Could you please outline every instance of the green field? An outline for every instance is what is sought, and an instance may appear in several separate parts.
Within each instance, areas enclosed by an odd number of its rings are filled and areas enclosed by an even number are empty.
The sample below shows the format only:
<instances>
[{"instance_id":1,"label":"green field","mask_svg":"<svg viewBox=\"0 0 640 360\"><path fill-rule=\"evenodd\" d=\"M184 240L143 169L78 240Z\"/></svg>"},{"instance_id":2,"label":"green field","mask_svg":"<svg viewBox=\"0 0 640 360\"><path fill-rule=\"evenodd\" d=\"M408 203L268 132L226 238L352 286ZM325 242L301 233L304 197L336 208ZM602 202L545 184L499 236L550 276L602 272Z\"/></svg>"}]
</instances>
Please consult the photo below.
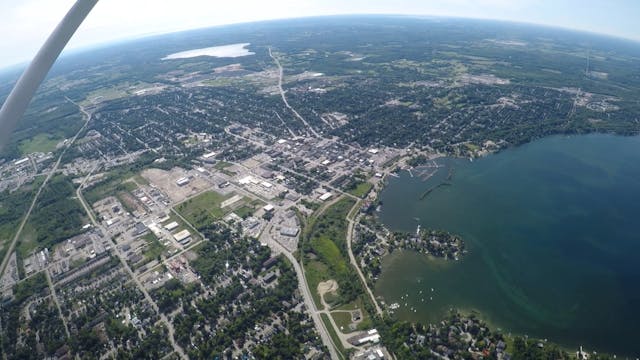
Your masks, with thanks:
<instances>
[{"instance_id":1,"label":"green field","mask_svg":"<svg viewBox=\"0 0 640 360\"><path fill-rule=\"evenodd\" d=\"M358 184L353 188L349 190L348 189L348 193L361 198L365 197L373 187L373 184L370 183L366 181Z\"/></svg>"},{"instance_id":2,"label":"green field","mask_svg":"<svg viewBox=\"0 0 640 360\"><path fill-rule=\"evenodd\" d=\"M266 205L262 200L256 199L247 204L245 204L239 207L232 211L235 213L235 214L244 219L245 218L252 215L256 210L257 209Z\"/></svg>"},{"instance_id":3,"label":"green field","mask_svg":"<svg viewBox=\"0 0 640 360\"><path fill-rule=\"evenodd\" d=\"M338 307L334 310L357 310L357 309L361 311L361 318L362 320L358 323L357 330L365 330L371 328L372 324L372 320L369 314L365 309L369 306L374 306L370 302L369 297L363 294L354 301L348 304L345 304ZM349 318L349 324L350 322L350 316Z\"/></svg>"},{"instance_id":4,"label":"green field","mask_svg":"<svg viewBox=\"0 0 640 360\"><path fill-rule=\"evenodd\" d=\"M314 238L311 240L311 244L314 250L328 267L337 273L343 273L348 271L347 263L345 262L340 250L336 244L336 243L326 236L324 235L318 238Z\"/></svg>"},{"instance_id":5,"label":"green field","mask_svg":"<svg viewBox=\"0 0 640 360\"><path fill-rule=\"evenodd\" d=\"M317 287L320 282L328 280L332 277L329 276L329 268L323 263L319 261L313 260L307 260L304 265L305 269L305 276L314 301L318 308L322 308L322 303L319 295L317 291ZM327 297L325 294L325 300Z\"/></svg>"},{"instance_id":6,"label":"green field","mask_svg":"<svg viewBox=\"0 0 640 360\"><path fill-rule=\"evenodd\" d=\"M21 233L15 250L19 256L26 257L31 255L33 251L38 248L38 244L37 239L38 233L32 224L28 221L23 229Z\"/></svg>"},{"instance_id":7,"label":"green field","mask_svg":"<svg viewBox=\"0 0 640 360\"><path fill-rule=\"evenodd\" d=\"M125 191L130 192L136 189L137 185L131 181L125 181L135 174L127 172L121 173L116 173L108 174L105 180L98 183L83 191L83 195L89 204L92 204L97 201L109 196L117 196L118 193Z\"/></svg>"},{"instance_id":8,"label":"green field","mask_svg":"<svg viewBox=\"0 0 640 360\"><path fill-rule=\"evenodd\" d=\"M166 248L163 244L161 244L157 237L153 233L149 233L143 237L147 241L147 245L145 251L144 250L145 263L156 259L165 252Z\"/></svg>"},{"instance_id":9,"label":"green field","mask_svg":"<svg viewBox=\"0 0 640 360\"><path fill-rule=\"evenodd\" d=\"M0 193L0 258L4 257L17 228L22 218L26 212L37 189L45 178L41 176L32 183L24 186L18 190L13 192L4 192Z\"/></svg>"},{"instance_id":10,"label":"green field","mask_svg":"<svg viewBox=\"0 0 640 360\"><path fill-rule=\"evenodd\" d=\"M347 333L352 332L349 328L349 324L351 324L351 314L347 312L331 312L331 316L333 317L334 321L342 333Z\"/></svg>"},{"instance_id":11,"label":"green field","mask_svg":"<svg viewBox=\"0 0 640 360\"><path fill-rule=\"evenodd\" d=\"M346 359L346 351L341 342L335 330L330 321L329 316L324 313L321 313L321 318L324 324L327 329L332 340L336 347L337 352L341 359Z\"/></svg>"},{"instance_id":12,"label":"green field","mask_svg":"<svg viewBox=\"0 0 640 360\"><path fill-rule=\"evenodd\" d=\"M319 309L323 307L317 288L319 282L333 279L338 282L338 291L334 294L325 294L325 301L333 310L351 310L360 309L362 316L362 321L358 323L358 329L363 329L371 327L371 314L373 307L365 293L363 285L349 262L346 240L347 222L346 217L356 202L352 199L344 197L338 201L310 219L304 231L302 248L304 255L305 275L314 300ZM343 332L349 332L348 326L351 322L350 314L346 313L342 314L336 312L334 319L339 327L343 327Z\"/></svg>"},{"instance_id":13,"label":"green field","mask_svg":"<svg viewBox=\"0 0 640 360\"><path fill-rule=\"evenodd\" d=\"M191 233L192 243L194 243L200 240L201 239L198 233L196 233L197 229L195 229L184 221L183 222L182 218L173 212L169 213L169 215L170 219L162 223L165 225L172 222L176 222L180 225L174 230L173 231L174 233L179 231L185 229L189 230Z\"/></svg>"},{"instance_id":14,"label":"green field","mask_svg":"<svg viewBox=\"0 0 640 360\"><path fill-rule=\"evenodd\" d=\"M214 165L214 168L225 174L229 176L233 176L237 174L236 173L225 169L234 165L232 164L224 161L220 161Z\"/></svg>"},{"instance_id":15,"label":"green field","mask_svg":"<svg viewBox=\"0 0 640 360\"><path fill-rule=\"evenodd\" d=\"M82 226L87 222L86 213L80 202L75 197L75 189L70 179L59 175L52 178L43 189L33 210L18 244L18 249L24 254L36 249L48 248L83 231Z\"/></svg>"},{"instance_id":16,"label":"green field","mask_svg":"<svg viewBox=\"0 0 640 360\"><path fill-rule=\"evenodd\" d=\"M221 203L235 195L234 193L223 195L213 191L207 191L199 195L183 202L175 206L175 210L188 221L198 229L212 222L219 220L233 210L232 205L223 209L220 207ZM246 198L233 204L236 208L240 204L240 208L248 202Z\"/></svg>"},{"instance_id":17,"label":"green field","mask_svg":"<svg viewBox=\"0 0 640 360\"><path fill-rule=\"evenodd\" d=\"M362 289L350 266L346 246L346 235L347 225L346 216L355 203L352 199L342 198L319 214L309 220L303 235L304 241L303 245L305 270L306 278L318 307L322 307L320 300L316 290L319 282L331 279L337 280L339 286L337 303L348 303L357 298Z\"/></svg>"},{"instance_id":18,"label":"green field","mask_svg":"<svg viewBox=\"0 0 640 360\"><path fill-rule=\"evenodd\" d=\"M58 143L64 139L60 137L47 134L41 133L33 137L22 141L18 145L20 151L23 155L32 153L37 152L49 152L55 150Z\"/></svg>"}]
</instances>

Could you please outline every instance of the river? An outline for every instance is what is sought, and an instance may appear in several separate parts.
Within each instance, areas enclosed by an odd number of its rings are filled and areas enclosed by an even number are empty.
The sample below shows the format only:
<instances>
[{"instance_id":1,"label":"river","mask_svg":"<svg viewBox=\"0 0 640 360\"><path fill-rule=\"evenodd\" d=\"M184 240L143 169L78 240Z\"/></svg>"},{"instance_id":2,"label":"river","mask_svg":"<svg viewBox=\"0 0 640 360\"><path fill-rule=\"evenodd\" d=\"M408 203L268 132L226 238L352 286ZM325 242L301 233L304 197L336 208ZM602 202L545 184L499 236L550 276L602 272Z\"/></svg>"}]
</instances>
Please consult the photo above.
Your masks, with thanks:
<instances>
[{"instance_id":1,"label":"river","mask_svg":"<svg viewBox=\"0 0 640 360\"><path fill-rule=\"evenodd\" d=\"M414 231L417 225L446 230L463 235L469 252L461 261L444 261L409 252L397 252L385 258L381 277L376 285L376 293L383 296L387 303L401 303L398 314L402 319L435 322L451 308L479 312L488 322L504 331L545 338L571 348L584 344L585 348L636 357L640 355L640 236L640 138L602 135L568 137L554 136L477 160L439 159L443 166L435 176L426 181L402 171L398 178L391 177L380 197L384 204L379 219L392 230ZM455 169L452 185L439 187L421 200L421 194L446 176L450 166Z\"/></svg>"}]
</instances>

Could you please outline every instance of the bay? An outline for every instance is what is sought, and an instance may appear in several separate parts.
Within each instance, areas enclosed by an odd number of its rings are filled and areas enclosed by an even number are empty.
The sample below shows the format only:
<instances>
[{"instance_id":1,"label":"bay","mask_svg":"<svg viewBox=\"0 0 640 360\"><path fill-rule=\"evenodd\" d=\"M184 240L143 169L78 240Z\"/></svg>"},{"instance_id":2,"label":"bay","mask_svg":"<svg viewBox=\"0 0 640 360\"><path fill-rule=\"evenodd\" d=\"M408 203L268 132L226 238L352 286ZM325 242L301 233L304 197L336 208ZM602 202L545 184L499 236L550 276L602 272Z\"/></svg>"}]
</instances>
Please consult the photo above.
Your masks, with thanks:
<instances>
[{"instance_id":1,"label":"bay","mask_svg":"<svg viewBox=\"0 0 640 360\"><path fill-rule=\"evenodd\" d=\"M383 296L387 303L399 302L398 314L401 319L435 322L452 308L479 312L483 318L504 331L544 338L568 347L584 345L588 348L620 355L640 356L640 187L640 138L603 135L587 135L570 137L550 137L474 161L458 159L441 159L437 162L443 166L435 176L426 181L403 171L398 178L391 177L380 197L384 204L379 219L392 230L414 231L417 225L450 231L462 235L470 252L460 261L445 261L409 252L396 252L385 258L382 275L376 285L376 293ZM453 167L452 185L439 187L420 200L421 194L444 178Z\"/></svg>"}]
</instances>

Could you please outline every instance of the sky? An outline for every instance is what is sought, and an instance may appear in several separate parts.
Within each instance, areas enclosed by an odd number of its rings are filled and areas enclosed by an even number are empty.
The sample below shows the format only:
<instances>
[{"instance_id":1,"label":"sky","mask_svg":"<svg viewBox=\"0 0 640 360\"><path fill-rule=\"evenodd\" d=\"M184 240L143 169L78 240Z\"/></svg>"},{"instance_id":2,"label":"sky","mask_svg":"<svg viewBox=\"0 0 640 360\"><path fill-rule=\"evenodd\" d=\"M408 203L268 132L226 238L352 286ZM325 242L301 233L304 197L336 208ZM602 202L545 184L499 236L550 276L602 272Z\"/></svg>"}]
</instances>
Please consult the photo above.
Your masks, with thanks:
<instances>
[{"instance_id":1,"label":"sky","mask_svg":"<svg viewBox=\"0 0 640 360\"><path fill-rule=\"evenodd\" d=\"M636 20L640 12L640 0L634 0L228 0L100 0L89 16L72 39L67 48L74 49L142 36L218 25L265 20L324 15L353 14L392 14L427 15L505 20L540 24L581 30L618 36L640 41L640 22ZM0 42L0 68L28 61L32 58L56 25L76 0L0 0L0 34L5 34Z\"/></svg>"}]
</instances>

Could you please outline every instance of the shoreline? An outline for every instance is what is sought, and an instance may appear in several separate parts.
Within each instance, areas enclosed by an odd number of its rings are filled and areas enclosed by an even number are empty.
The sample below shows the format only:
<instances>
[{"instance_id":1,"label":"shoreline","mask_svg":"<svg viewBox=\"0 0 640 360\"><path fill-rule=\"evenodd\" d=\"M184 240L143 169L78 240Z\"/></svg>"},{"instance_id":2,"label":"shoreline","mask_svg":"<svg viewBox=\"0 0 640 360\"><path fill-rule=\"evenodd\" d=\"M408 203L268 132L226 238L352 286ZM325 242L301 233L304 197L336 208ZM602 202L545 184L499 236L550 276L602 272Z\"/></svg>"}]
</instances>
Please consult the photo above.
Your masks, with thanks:
<instances>
[{"instance_id":1,"label":"shoreline","mask_svg":"<svg viewBox=\"0 0 640 360\"><path fill-rule=\"evenodd\" d=\"M545 344L547 343L555 345L563 351L567 352L571 358L576 358L576 352L581 345L570 345L560 342L555 339L544 338L544 335L531 337L527 334L509 330L485 312L473 307L459 307L451 306L450 309L455 311L464 316L472 315L484 322L492 331L496 331L502 333L506 337L510 339L509 343L513 345L513 341L516 337L535 339ZM387 253L380 257L380 262L387 262L391 256L402 256L401 252L405 251L414 253L422 257L431 262L435 260L447 261L444 259L433 255L410 249L404 249L400 248L390 253ZM372 282L375 298L384 305L382 306L388 310L392 304L379 292L377 284L380 278L384 272L389 270L383 268L379 276ZM429 321L413 321L409 315L405 314L401 316L395 311L391 313L397 320L412 323L429 324ZM587 343L582 345L589 354L594 353L606 356L614 352L600 352ZM376 194L376 201L378 201L381 194L390 186L386 176ZM380 215L381 209L378 210L374 216L375 222L392 232L394 231L381 221ZM434 161L438 159L446 158L459 159L463 160L463 158L448 156L443 154L439 154L430 159ZM417 165L406 168L400 168L400 170L413 171L420 168L428 168L428 166ZM438 172L436 171L421 180L425 182L432 178ZM446 312L437 316L440 321L445 320L447 316ZM397 178L401 175L396 171L392 175ZM442 184L438 184L429 188L439 188ZM410 231L400 230L396 230L405 233L410 233ZM448 261L446 265L457 266ZM424 199L427 196L421 196L420 200ZM411 177L415 177L413 173L410 173ZM629 355L615 355L624 357Z\"/></svg>"}]
</instances>

